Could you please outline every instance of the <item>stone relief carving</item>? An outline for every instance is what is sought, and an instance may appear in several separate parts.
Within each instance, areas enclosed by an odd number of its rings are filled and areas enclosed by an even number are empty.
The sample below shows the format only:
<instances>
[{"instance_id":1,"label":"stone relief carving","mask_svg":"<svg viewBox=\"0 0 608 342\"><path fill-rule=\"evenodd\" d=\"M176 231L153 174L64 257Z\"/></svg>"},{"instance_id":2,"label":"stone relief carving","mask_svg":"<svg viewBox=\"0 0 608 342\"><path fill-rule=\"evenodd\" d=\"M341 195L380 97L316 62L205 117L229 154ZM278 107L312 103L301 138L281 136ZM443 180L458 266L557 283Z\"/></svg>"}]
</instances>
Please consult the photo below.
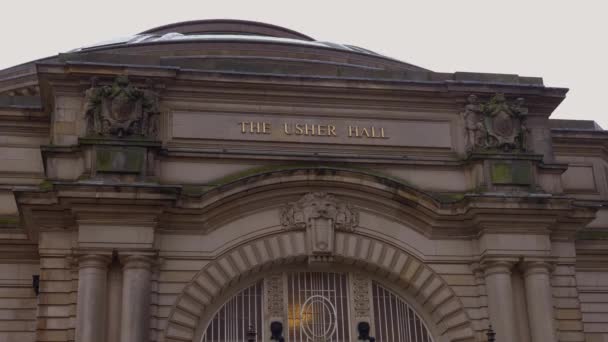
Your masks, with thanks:
<instances>
[{"instance_id":1,"label":"stone relief carving","mask_svg":"<svg viewBox=\"0 0 608 342\"><path fill-rule=\"evenodd\" d=\"M370 314L370 297L369 293L370 283L368 278L364 275L360 273L354 273L352 277L353 295L353 303L355 315L356 318L369 318Z\"/></svg>"},{"instance_id":2,"label":"stone relief carving","mask_svg":"<svg viewBox=\"0 0 608 342\"><path fill-rule=\"evenodd\" d=\"M265 278L266 285L265 283L267 303L268 312L270 316L275 318L279 317L283 317L284 311L283 286L283 279L282 274L278 273L276 274L272 274Z\"/></svg>"},{"instance_id":3,"label":"stone relief carving","mask_svg":"<svg viewBox=\"0 0 608 342\"><path fill-rule=\"evenodd\" d=\"M305 229L307 238L307 246L310 257L308 261L330 261L333 254L335 230L352 231L358 224L359 217L358 213L352 208L350 204L340 201L332 195L322 192L315 192L304 195L301 199L296 202L290 203L281 211L281 224L288 229Z\"/></svg>"},{"instance_id":4,"label":"stone relief carving","mask_svg":"<svg viewBox=\"0 0 608 342\"><path fill-rule=\"evenodd\" d=\"M127 76L117 76L112 85L99 86L97 78L92 78L91 87L85 93L87 125L87 135L122 137L135 136L153 138L157 137L159 124L159 115L158 93L149 79L145 87L136 87L131 84Z\"/></svg>"},{"instance_id":5,"label":"stone relief carving","mask_svg":"<svg viewBox=\"0 0 608 342\"><path fill-rule=\"evenodd\" d=\"M312 220L318 218L330 219L338 230L352 231L358 224L358 212L354 211L351 205L340 201L332 195L322 192L315 192L304 195L301 199L296 202L289 203L281 212L281 221L282 225L288 228L301 229L305 229Z\"/></svg>"},{"instance_id":6,"label":"stone relief carving","mask_svg":"<svg viewBox=\"0 0 608 342\"><path fill-rule=\"evenodd\" d=\"M524 104L524 98L518 98L513 101L508 101L503 93L498 93L485 103L480 103L476 95L469 95L462 115L465 125L467 151L482 150L499 149L504 151L525 150L527 130L525 123L525 117L528 111Z\"/></svg>"}]
</instances>

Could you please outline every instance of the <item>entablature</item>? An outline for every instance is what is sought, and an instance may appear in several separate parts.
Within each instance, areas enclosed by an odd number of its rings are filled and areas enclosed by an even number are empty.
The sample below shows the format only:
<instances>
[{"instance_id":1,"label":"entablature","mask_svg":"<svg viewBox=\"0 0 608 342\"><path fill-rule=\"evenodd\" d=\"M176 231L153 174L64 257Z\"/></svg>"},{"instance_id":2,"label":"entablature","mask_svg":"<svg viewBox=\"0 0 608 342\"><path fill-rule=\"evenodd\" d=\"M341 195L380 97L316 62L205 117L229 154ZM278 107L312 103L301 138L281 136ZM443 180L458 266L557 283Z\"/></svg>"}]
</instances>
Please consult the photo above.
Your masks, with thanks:
<instances>
[{"instance_id":1,"label":"entablature","mask_svg":"<svg viewBox=\"0 0 608 342\"><path fill-rule=\"evenodd\" d=\"M461 200L447 202L393 180L359 172L340 170L299 169L270 172L242 178L204 191L199 194L189 192L178 186L102 184L57 182L48 192L20 192L17 197L20 208L31 219L26 224L32 229L76 229L80 226L115 225L127 227L146 226L165 233L195 232L206 234L236 219L267 210L275 210L311 191L322 191L348 200L354 207L370 215L378 215L413 228L431 239L443 238L472 239L487 233L538 234L561 239L573 239L575 234L594 218L596 208L577 204L570 198L539 194L514 195L491 193L465 194Z\"/></svg>"}]
</instances>

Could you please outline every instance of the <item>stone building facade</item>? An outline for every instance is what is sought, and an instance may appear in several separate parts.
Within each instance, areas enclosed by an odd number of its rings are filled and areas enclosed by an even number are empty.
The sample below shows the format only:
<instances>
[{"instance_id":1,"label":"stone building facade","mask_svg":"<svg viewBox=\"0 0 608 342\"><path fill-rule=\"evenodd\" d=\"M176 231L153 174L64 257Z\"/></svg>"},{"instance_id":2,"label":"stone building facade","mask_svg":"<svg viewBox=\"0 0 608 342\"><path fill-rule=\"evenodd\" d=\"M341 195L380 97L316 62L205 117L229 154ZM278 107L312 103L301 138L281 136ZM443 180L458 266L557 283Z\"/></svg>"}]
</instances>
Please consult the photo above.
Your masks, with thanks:
<instances>
[{"instance_id":1,"label":"stone building facade","mask_svg":"<svg viewBox=\"0 0 608 342\"><path fill-rule=\"evenodd\" d=\"M498 74L434 72L353 46L322 42L285 28L247 21L209 20L166 25L122 40L86 47L0 71L0 341L158 342L247 341L344 341L486 341L490 323L500 342L608 342L608 133L591 121L553 120L549 118L568 90L545 86L540 78Z\"/></svg>"}]
</instances>

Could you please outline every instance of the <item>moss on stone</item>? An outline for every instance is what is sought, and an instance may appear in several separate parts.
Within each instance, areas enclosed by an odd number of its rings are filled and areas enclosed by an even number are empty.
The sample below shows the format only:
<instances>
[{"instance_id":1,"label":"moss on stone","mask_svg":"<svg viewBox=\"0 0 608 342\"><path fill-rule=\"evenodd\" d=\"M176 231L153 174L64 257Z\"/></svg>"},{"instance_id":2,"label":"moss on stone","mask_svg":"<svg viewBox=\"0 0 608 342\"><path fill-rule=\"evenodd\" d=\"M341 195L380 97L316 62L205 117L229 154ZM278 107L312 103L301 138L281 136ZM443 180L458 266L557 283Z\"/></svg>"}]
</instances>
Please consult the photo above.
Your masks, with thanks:
<instances>
[{"instance_id":1,"label":"moss on stone","mask_svg":"<svg viewBox=\"0 0 608 342\"><path fill-rule=\"evenodd\" d=\"M19 223L20 221L19 217L12 217L8 216L10 217L0 217L0 225L14 225Z\"/></svg>"},{"instance_id":2,"label":"moss on stone","mask_svg":"<svg viewBox=\"0 0 608 342\"><path fill-rule=\"evenodd\" d=\"M492 166L492 170L491 175L493 183L507 183L511 182L512 176L511 169L511 165L506 163L494 163Z\"/></svg>"},{"instance_id":3,"label":"moss on stone","mask_svg":"<svg viewBox=\"0 0 608 342\"><path fill-rule=\"evenodd\" d=\"M402 179L387 175L376 170L372 169L348 165L334 164L302 163L292 164L270 165L256 167L234 173L211 182L210 185L215 187L227 184L237 180L256 175L277 171L285 171L303 169L317 169L320 175L326 172L345 171L351 171L363 173L372 176L377 177L381 183L385 181L395 182L405 186L414 187L406 181Z\"/></svg>"},{"instance_id":4,"label":"moss on stone","mask_svg":"<svg viewBox=\"0 0 608 342\"><path fill-rule=\"evenodd\" d=\"M436 193L432 194L433 197L434 198L443 203L453 203L458 202L464 199L466 194L464 193Z\"/></svg>"},{"instance_id":5,"label":"moss on stone","mask_svg":"<svg viewBox=\"0 0 608 342\"><path fill-rule=\"evenodd\" d=\"M205 186L195 185L183 185L181 189L181 193L184 195L193 197L197 197L202 195L209 188Z\"/></svg>"},{"instance_id":6,"label":"moss on stone","mask_svg":"<svg viewBox=\"0 0 608 342\"><path fill-rule=\"evenodd\" d=\"M44 180L38 185L40 190L47 191L51 191L53 188L53 183L49 180Z\"/></svg>"},{"instance_id":7,"label":"moss on stone","mask_svg":"<svg viewBox=\"0 0 608 342\"><path fill-rule=\"evenodd\" d=\"M530 177L531 169L530 163L523 161L506 161L504 162L496 162L492 163L491 172L491 179L494 184L506 184L529 185L531 181Z\"/></svg>"},{"instance_id":8,"label":"moss on stone","mask_svg":"<svg viewBox=\"0 0 608 342\"><path fill-rule=\"evenodd\" d=\"M586 230L582 230L577 233L577 239L582 240L608 240L608 231L602 231Z\"/></svg>"},{"instance_id":9,"label":"moss on stone","mask_svg":"<svg viewBox=\"0 0 608 342\"><path fill-rule=\"evenodd\" d=\"M19 226L20 222L20 218L17 216L3 216L5 217L0 217L0 229L3 228L14 228Z\"/></svg>"}]
</instances>

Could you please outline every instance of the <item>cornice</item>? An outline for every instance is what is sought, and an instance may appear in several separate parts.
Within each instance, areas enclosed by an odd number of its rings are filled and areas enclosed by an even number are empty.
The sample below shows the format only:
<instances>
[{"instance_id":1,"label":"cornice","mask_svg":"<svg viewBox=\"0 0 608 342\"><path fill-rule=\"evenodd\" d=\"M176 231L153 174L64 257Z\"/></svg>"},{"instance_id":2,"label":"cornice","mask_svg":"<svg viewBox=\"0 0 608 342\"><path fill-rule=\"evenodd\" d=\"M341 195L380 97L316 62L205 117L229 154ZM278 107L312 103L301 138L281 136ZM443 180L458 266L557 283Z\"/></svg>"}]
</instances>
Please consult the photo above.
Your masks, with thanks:
<instances>
[{"instance_id":1,"label":"cornice","mask_svg":"<svg viewBox=\"0 0 608 342\"><path fill-rule=\"evenodd\" d=\"M330 93L346 95L351 100L355 95L368 94L398 94L402 96L408 92L412 94L432 93L441 97L450 97L449 93L454 93L459 98L464 94L476 93L482 95L489 95L499 92L509 95L525 96L531 109L531 115L548 116L563 99L568 89L552 88L536 84L506 83L502 82L461 80L422 80L418 79L404 80L358 77L341 77L269 74L182 69L177 67L161 66L76 62L54 63L37 63L38 73L42 79L59 81L66 83L66 75L74 78L111 77L127 74L132 78L149 78L161 80L168 85L180 83L193 85L189 89L200 89L208 84L210 89L230 87L264 90L273 89L273 96L277 96L294 90L301 94L311 91L326 96Z\"/></svg>"},{"instance_id":2,"label":"cornice","mask_svg":"<svg viewBox=\"0 0 608 342\"><path fill-rule=\"evenodd\" d=\"M348 198L359 207L364 207L378 215L389 215L390 219L409 223L431 238L472 238L485 233L547 234L554 238L571 239L575 233L593 219L598 206L575 203L572 198L552 196L548 194L510 193L470 193L455 201L443 202L432 195L392 179L361 171L326 168L302 168L270 171L235 179L197 193L185 190L181 187L152 184L109 184L89 182L55 182L49 191L16 191L19 205L38 220L45 221L39 226L48 229L76 227L80 224L121 223L132 225L158 226L161 230L206 232L244 215L268 208L278 207L302 193L312 191L329 191L341 197Z\"/></svg>"},{"instance_id":3,"label":"cornice","mask_svg":"<svg viewBox=\"0 0 608 342\"><path fill-rule=\"evenodd\" d=\"M0 134L5 135L32 136L41 136L45 137L49 135L50 129L50 117L39 108L9 107L0 107Z\"/></svg>"}]
</instances>

